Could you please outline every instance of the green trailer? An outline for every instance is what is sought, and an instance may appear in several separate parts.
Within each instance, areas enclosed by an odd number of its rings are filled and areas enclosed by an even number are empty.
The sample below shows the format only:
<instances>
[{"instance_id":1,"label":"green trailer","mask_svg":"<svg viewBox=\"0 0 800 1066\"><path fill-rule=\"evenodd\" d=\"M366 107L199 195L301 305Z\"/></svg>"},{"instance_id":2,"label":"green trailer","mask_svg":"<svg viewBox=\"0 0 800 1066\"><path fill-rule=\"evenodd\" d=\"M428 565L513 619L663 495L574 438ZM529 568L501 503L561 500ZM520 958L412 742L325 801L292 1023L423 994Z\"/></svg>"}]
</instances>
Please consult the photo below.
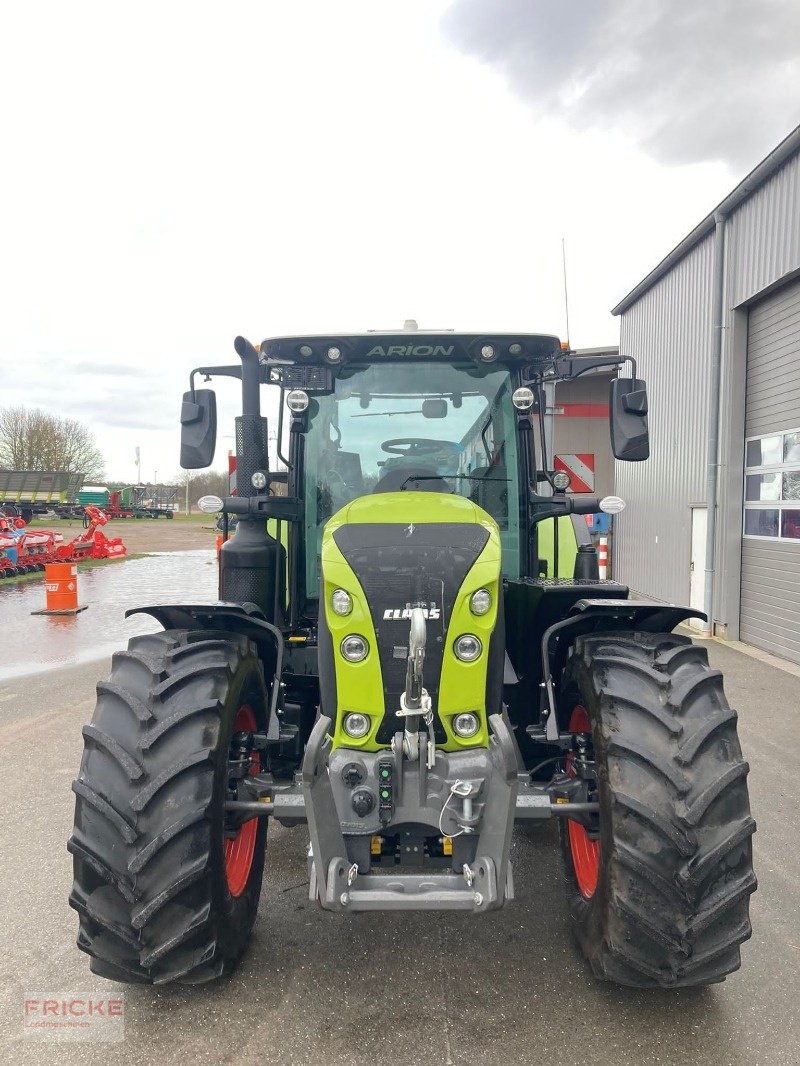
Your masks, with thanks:
<instances>
[{"instance_id":1,"label":"green trailer","mask_svg":"<svg viewBox=\"0 0 800 1066\"><path fill-rule=\"evenodd\" d=\"M78 493L78 502L79 506L93 505L102 509L107 508L109 504L110 494L107 488L99 486L87 486Z\"/></svg>"},{"instance_id":2,"label":"green trailer","mask_svg":"<svg viewBox=\"0 0 800 1066\"><path fill-rule=\"evenodd\" d=\"M79 496L85 475L63 471L36 471L0 470L0 511L10 515L20 515L27 523L37 513L53 510L59 514L69 516L79 504Z\"/></svg>"}]
</instances>

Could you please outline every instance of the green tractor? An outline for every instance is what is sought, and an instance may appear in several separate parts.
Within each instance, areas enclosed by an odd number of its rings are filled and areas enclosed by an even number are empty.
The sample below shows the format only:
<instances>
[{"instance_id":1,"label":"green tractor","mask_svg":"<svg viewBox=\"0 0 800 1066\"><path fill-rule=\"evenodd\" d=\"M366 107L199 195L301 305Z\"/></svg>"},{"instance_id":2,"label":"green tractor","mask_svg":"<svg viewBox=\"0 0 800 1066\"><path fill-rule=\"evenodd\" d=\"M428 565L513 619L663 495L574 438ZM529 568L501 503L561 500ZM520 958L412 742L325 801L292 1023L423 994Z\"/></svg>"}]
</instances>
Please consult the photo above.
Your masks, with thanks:
<instances>
[{"instance_id":1,"label":"green tractor","mask_svg":"<svg viewBox=\"0 0 800 1066\"><path fill-rule=\"evenodd\" d=\"M512 901L517 890L510 860L513 826L556 818L561 835L571 918L579 945L597 977L640 988L716 983L740 966L740 945L751 933L747 905L756 885L751 862L752 817L734 713L704 650L672 630L698 612L630 599L627 587L602 579L584 515L624 505L569 493L569 476L553 470L545 399L554 382L631 361L632 375L611 382L609 431L618 460L648 458L647 396L632 359L578 357L552 336L411 331L269 339L257 348L241 337L234 342L240 363L193 370L183 399L181 466L208 467L215 451L216 403L213 391L196 386L196 377L231 377L241 381L242 415L236 419L237 493L202 508L236 516L219 556L219 602L144 606L164 629L132 639L99 686L76 791L71 904L79 912L79 944L95 973L120 982L202 983L232 971L243 954L259 907L269 821L308 828L309 895L323 909L340 912L460 910L477 918ZM262 387L274 390L280 469L269 469Z\"/></svg>"}]
</instances>

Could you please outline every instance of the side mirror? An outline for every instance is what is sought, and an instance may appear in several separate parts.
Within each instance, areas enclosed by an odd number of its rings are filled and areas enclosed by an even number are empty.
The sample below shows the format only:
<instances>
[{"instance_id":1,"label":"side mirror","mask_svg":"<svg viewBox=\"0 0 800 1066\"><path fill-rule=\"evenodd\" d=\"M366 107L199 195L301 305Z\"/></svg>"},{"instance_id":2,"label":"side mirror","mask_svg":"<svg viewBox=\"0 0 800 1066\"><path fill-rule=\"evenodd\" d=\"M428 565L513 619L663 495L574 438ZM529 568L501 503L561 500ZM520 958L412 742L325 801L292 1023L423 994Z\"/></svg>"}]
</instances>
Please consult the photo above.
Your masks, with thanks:
<instances>
[{"instance_id":1,"label":"side mirror","mask_svg":"<svg viewBox=\"0 0 800 1066\"><path fill-rule=\"evenodd\" d=\"M207 389L197 389L193 392L184 393L181 411L181 435L180 464L183 469L199 469L208 467L213 462L216 440L216 397L214 391Z\"/></svg>"},{"instance_id":2,"label":"side mirror","mask_svg":"<svg viewBox=\"0 0 800 1066\"><path fill-rule=\"evenodd\" d=\"M618 377L611 382L610 395L610 433L613 455L618 459L626 461L641 461L649 458L648 406L645 380Z\"/></svg>"}]
</instances>

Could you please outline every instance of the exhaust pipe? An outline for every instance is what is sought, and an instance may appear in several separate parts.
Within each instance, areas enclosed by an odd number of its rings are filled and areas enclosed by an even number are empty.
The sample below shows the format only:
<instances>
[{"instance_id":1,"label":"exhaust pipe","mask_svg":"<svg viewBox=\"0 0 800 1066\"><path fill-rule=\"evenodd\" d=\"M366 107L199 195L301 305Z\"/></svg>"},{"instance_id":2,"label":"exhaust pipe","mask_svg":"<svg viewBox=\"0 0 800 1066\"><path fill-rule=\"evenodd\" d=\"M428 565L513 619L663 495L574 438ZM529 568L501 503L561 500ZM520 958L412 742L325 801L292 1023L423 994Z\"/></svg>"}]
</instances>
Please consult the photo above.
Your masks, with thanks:
<instances>
[{"instance_id":1,"label":"exhaust pipe","mask_svg":"<svg viewBox=\"0 0 800 1066\"><path fill-rule=\"evenodd\" d=\"M256 604L270 623L279 627L284 624L286 555L283 545L267 532L267 525L263 515L246 513L240 515L234 535L222 544L219 557L219 596L222 601ZM236 418L237 496L247 498L259 496L262 491L253 485L252 478L256 472L268 473L267 419L262 417L260 403L261 372L258 353L251 343L241 336L234 341L234 347L242 362L242 415Z\"/></svg>"}]
</instances>

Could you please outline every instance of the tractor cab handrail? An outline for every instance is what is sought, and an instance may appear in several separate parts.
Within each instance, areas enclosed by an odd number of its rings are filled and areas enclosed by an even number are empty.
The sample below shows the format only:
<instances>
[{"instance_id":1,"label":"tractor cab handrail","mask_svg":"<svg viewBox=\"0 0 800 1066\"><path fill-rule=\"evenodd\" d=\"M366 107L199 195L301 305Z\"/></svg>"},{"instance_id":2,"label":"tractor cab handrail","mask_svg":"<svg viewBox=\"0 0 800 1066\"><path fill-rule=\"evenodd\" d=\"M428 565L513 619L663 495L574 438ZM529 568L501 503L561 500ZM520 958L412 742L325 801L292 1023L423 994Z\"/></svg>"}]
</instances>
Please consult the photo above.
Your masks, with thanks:
<instances>
[{"instance_id":1,"label":"tractor cab handrail","mask_svg":"<svg viewBox=\"0 0 800 1066\"><path fill-rule=\"evenodd\" d=\"M224 498L222 512L242 516L250 515L263 516L281 521L298 522L302 521L304 510L304 502L300 497L258 495L249 497L232 496Z\"/></svg>"},{"instance_id":2,"label":"tractor cab handrail","mask_svg":"<svg viewBox=\"0 0 800 1066\"><path fill-rule=\"evenodd\" d=\"M550 518L556 518L574 514L596 514L600 509L600 500L594 496L567 496L563 493L557 492L550 496L543 496L531 491L529 494L531 526Z\"/></svg>"}]
</instances>

